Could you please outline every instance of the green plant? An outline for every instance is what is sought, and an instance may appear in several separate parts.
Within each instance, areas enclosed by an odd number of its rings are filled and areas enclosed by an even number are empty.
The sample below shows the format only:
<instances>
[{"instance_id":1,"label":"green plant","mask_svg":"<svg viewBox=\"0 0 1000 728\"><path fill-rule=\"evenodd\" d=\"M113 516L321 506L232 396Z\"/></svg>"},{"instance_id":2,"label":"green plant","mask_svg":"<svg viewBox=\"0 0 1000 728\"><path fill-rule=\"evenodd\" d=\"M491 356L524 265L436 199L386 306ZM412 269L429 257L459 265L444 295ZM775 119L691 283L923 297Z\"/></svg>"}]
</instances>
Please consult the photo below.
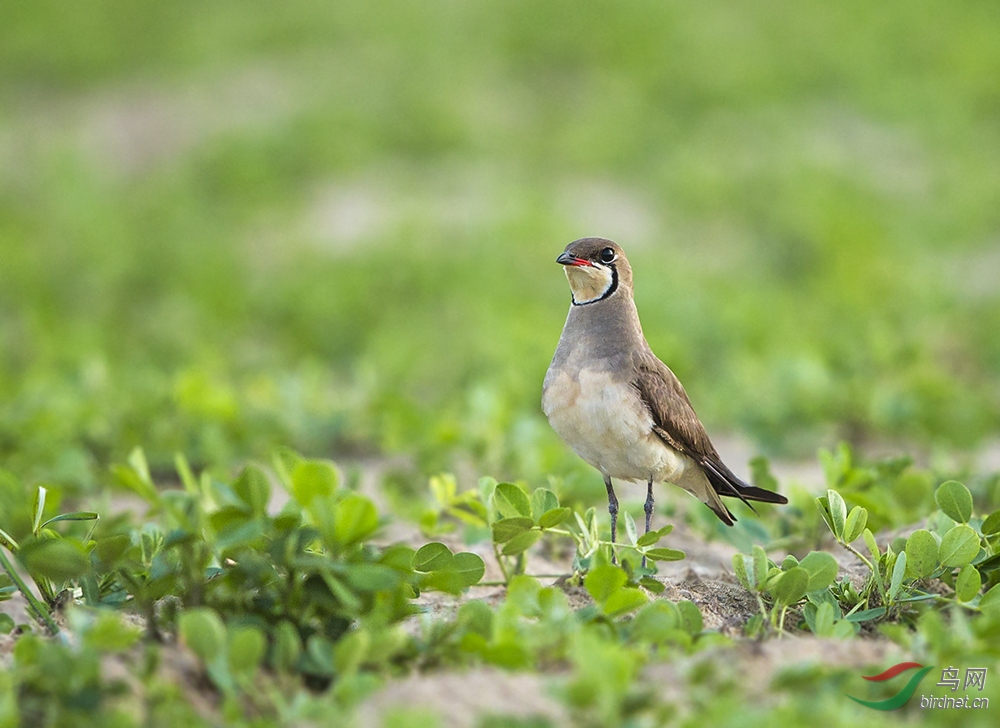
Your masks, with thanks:
<instances>
[{"instance_id":1,"label":"green plant","mask_svg":"<svg viewBox=\"0 0 1000 728\"><path fill-rule=\"evenodd\" d=\"M19 543L5 531L0 528L0 564L10 584L0 585L0 601L11 596L15 587L25 598L34 616L54 635L59 630L50 613L65 588L72 585L89 570L89 552L97 544L89 538L93 531L81 540L60 534L50 526L60 522L77 521L92 521L96 527L99 514L83 511L59 514L45 519L46 502L48 491L44 486L38 486L34 499L29 535ZM4 548L15 555L24 567L42 595L43 602L39 602L3 553Z\"/></svg>"},{"instance_id":2,"label":"green plant","mask_svg":"<svg viewBox=\"0 0 1000 728\"><path fill-rule=\"evenodd\" d=\"M12 676L17 697L16 706L21 725L44 725L69 724L85 726L120 725L128 718L117 701L129 691L128 681L121 675L110 677L105 674L106 660L124 656L136 645L141 636L141 630L125 624L118 614L74 608L69 615L69 628L73 635L73 640L47 638L29 633L20 637L14 647Z\"/></svg>"},{"instance_id":3,"label":"green plant","mask_svg":"<svg viewBox=\"0 0 1000 728\"><path fill-rule=\"evenodd\" d=\"M608 563L612 543L601 537L596 508L590 508L581 514L561 504L557 494L548 488L537 488L529 493L519 484L507 482L497 483L493 478L481 478L477 488L458 493L455 479L447 474L431 478L430 485L436 506L425 511L419 520L424 533L439 533L453 530L456 521L465 525L467 540L478 540L483 537L491 539L495 558L507 584L513 576L524 573L526 552L546 535L568 538L574 545L573 572L580 577L595 565ZM654 570L638 565L638 561L670 561L684 559L683 551L656 545L673 530L672 524L640 535L631 514L624 512L623 517L627 542L620 542L614 546L631 554L626 560L631 573L637 573L644 587L661 591L663 586L650 577Z\"/></svg>"},{"instance_id":4,"label":"green plant","mask_svg":"<svg viewBox=\"0 0 1000 728\"><path fill-rule=\"evenodd\" d=\"M968 489L956 481L945 481L934 492L934 499L939 508L927 517L928 529L917 529L905 539L899 539L882 551L870 529L865 528L866 510L857 505L848 513L844 500L834 491L828 491L827 497L818 499L824 518L838 542L857 556L870 571L870 578L858 596L858 605L870 606L875 594L880 602L876 610L866 609L866 613L882 616L890 610L916 602L939 599L938 595L925 593L918 588L921 580L938 579L952 590L954 599L974 609L979 601L979 594L984 583L988 588L998 582L996 571L998 567L996 530L1000 525L1000 514L986 519L973 518L973 499ZM867 558L850 544L862 535L871 558Z\"/></svg>"},{"instance_id":5,"label":"green plant","mask_svg":"<svg viewBox=\"0 0 1000 728\"><path fill-rule=\"evenodd\" d=\"M923 602L936 603L939 609L950 602L976 612L998 600L997 552L1000 511L984 519L973 518L973 498L966 487L955 481L945 481L933 493L939 508L927 518L929 529L918 529L882 550L867 525L867 509L857 505L849 510L839 492L831 490L815 501L836 542L856 556L868 570L868 575L860 589L847 579L836 580L839 568L834 557L823 552L812 552L800 562L790 555L778 566L769 560L761 546L754 546L752 555L735 554L733 562L734 570L742 585L756 594L762 614L747 625L748 634L758 632L763 621L770 617L770 625L783 629L785 612L805 599L802 615L806 626L817 635L850 637L860 623L893 617L911 623L919 613L911 611ZM950 599L926 588L928 580L940 580L951 592ZM870 558L858 551L852 543L863 536ZM773 606L769 612L765 599Z\"/></svg>"},{"instance_id":6,"label":"green plant","mask_svg":"<svg viewBox=\"0 0 1000 728\"><path fill-rule=\"evenodd\" d=\"M755 545L750 556L738 553L733 556L733 569L741 584L756 595L761 614L755 616L747 626L747 634L759 634L765 621L780 632L784 630L786 612L808 596L811 604L820 599L837 577L839 568L835 559L826 552L811 552L800 561L793 556L787 556L779 566L769 559L761 546ZM825 629L828 611L824 609L822 616L825 636L835 632L840 635L854 634L854 630L847 625L833 624L833 618L840 615L831 615L830 630Z\"/></svg>"},{"instance_id":7,"label":"green plant","mask_svg":"<svg viewBox=\"0 0 1000 728\"><path fill-rule=\"evenodd\" d=\"M401 647L401 639L391 627L417 611L411 601L425 589L457 593L482 579L484 562L472 553L453 554L445 545L432 543L417 550L402 546L377 547L367 541L381 525L371 500L339 485L338 471L330 462L304 459L289 451L278 452L273 467L290 498L278 513L270 513L271 481L260 467L248 464L230 484L204 474L196 479L182 456L176 464L184 489L162 491L154 485L141 450L130 456L130 465L114 469L119 482L144 497L160 518L128 532L78 542L47 533L49 524L70 520L96 520L96 513L72 513L41 520L45 491L40 490L31 539L20 546L5 534L5 546L13 549L46 596L47 604L35 606L48 624L57 593L52 584L80 589L85 604L134 608L144 617L147 632L155 637L178 626L187 643L204 659L213 682L228 695L245 686L263 659L274 669L296 671L321 681L348 676L361 665L386 664Z\"/></svg>"}]
</instances>

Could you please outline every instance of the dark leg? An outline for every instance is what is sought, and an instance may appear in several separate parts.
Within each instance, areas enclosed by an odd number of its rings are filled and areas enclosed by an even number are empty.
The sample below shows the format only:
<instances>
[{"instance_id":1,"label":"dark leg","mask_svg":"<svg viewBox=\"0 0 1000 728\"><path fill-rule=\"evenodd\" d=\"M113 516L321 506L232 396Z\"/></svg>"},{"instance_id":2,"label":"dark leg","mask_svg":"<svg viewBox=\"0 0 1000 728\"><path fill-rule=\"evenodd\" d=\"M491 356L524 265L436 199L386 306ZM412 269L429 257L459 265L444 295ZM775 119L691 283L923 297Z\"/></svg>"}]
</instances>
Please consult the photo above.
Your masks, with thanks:
<instances>
[{"instance_id":1,"label":"dark leg","mask_svg":"<svg viewBox=\"0 0 1000 728\"><path fill-rule=\"evenodd\" d=\"M614 491L610 476L605 475L604 481L606 486L608 497L608 508L611 518L611 540L612 544L616 544L616 539L618 507L618 500ZM612 552L612 564L617 563L616 554L613 545Z\"/></svg>"},{"instance_id":2,"label":"dark leg","mask_svg":"<svg viewBox=\"0 0 1000 728\"><path fill-rule=\"evenodd\" d=\"M648 533L651 529L651 519L654 509L653 486L653 480L650 478L647 489L647 497L644 506L645 518L645 532Z\"/></svg>"},{"instance_id":3,"label":"dark leg","mask_svg":"<svg viewBox=\"0 0 1000 728\"><path fill-rule=\"evenodd\" d=\"M645 519L645 533L648 533L651 529L651 520L654 508L653 487L653 482L652 477L648 480L647 497L644 505ZM642 567L645 568L647 563L645 555L642 560Z\"/></svg>"}]
</instances>

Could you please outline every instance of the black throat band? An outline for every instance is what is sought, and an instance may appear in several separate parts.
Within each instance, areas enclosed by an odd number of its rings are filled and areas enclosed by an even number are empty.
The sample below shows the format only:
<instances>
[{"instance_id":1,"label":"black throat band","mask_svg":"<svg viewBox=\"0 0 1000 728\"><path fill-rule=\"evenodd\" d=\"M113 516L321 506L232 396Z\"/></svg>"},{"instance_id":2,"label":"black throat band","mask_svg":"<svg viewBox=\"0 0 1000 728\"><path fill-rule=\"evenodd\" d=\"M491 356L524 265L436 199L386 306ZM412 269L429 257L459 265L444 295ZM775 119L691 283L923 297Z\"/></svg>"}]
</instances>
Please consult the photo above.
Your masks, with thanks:
<instances>
[{"instance_id":1,"label":"black throat band","mask_svg":"<svg viewBox=\"0 0 1000 728\"><path fill-rule=\"evenodd\" d=\"M598 298L580 303L579 304L571 294L571 301L573 306L584 306L600 302L608 298L617 290L618 284L618 275L616 266L612 265L608 265L612 272L612 282L604 293Z\"/></svg>"}]
</instances>

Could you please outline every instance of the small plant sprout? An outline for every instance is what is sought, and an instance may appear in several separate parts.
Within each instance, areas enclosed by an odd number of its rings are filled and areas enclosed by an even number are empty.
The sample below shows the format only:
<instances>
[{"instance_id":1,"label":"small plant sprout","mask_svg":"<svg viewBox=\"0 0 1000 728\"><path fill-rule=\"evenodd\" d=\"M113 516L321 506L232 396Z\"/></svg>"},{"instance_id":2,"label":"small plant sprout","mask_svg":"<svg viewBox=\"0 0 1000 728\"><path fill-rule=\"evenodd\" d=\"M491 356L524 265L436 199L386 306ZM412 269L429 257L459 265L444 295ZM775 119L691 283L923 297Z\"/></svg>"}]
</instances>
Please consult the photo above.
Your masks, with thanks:
<instances>
[{"instance_id":1,"label":"small plant sprout","mask_svg":"<svg viewBox=\"0 0 1000 728\"><path fill-rule=\"evenodd\" d=\"M591 508L581 514L561 505L555 493L545 488L536 489L530 496L518 485L513 483L499 483L492 490L491 498L490 525L495 555L506 581L514 574L523 573L524 565L523 554L545 534L552 534L572 539L575 545L574 570L582 575L602 559L607 550L617 546L601 538L595 509ZM618 543L617 547L628 549L644 560L661 561L681 560L685 557L683 551L657 546L658 542L673 530L672 524L639 536L635 523L630 514L625 513L625 522L629 543ZM652 571L640 567L641 583L654 589L662 588L651 576Z\"/></svg>"},{"instance_id":2,"label":"small plant sprout","mask_svg":"<svg viewBox=\"0 0 1000 728\"><path fill-rule=\"evenodd\" d=\"M71 586L86 573L89 567L89 553L95 545L91 538L99 517L97 513L83 511L60 514L45 519L45 513L48 490L43 486L38 486L33 503L30 533L20 544L4 530L0 531L0 566L27 601L31 612L53 635L60 631L52 617L52 612L63 589ZM57 522L90 521L94 524L82 540L62 535L51 527ZM3 548L15 555L33 581L42 597L41 602L22 579L4 553Z\"/></svg>"}]
</instances>

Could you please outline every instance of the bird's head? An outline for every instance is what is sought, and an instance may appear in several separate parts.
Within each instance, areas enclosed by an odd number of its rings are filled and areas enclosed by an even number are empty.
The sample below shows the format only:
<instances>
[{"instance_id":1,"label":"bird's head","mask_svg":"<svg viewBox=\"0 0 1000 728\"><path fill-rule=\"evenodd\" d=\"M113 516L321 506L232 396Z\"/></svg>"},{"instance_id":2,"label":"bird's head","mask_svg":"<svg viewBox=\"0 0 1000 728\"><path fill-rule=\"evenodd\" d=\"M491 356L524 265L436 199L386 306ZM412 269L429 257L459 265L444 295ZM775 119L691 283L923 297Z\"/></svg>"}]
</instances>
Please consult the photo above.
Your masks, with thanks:
<instances>
[{"instance_id":1,"label":"bird's head","mask_svg":"<svg viewBox=\"0 0 1000 728\"><path fill-rule=\"evenodd\" d=\"M556 261L565 266L565 271L571 290L574 305L584 305L596 303L611 298L620 288L631 290L632 272L623 250L613 241L602 238L591 237L577 240L569 244Z\"/></svg>"}]
</instances>

